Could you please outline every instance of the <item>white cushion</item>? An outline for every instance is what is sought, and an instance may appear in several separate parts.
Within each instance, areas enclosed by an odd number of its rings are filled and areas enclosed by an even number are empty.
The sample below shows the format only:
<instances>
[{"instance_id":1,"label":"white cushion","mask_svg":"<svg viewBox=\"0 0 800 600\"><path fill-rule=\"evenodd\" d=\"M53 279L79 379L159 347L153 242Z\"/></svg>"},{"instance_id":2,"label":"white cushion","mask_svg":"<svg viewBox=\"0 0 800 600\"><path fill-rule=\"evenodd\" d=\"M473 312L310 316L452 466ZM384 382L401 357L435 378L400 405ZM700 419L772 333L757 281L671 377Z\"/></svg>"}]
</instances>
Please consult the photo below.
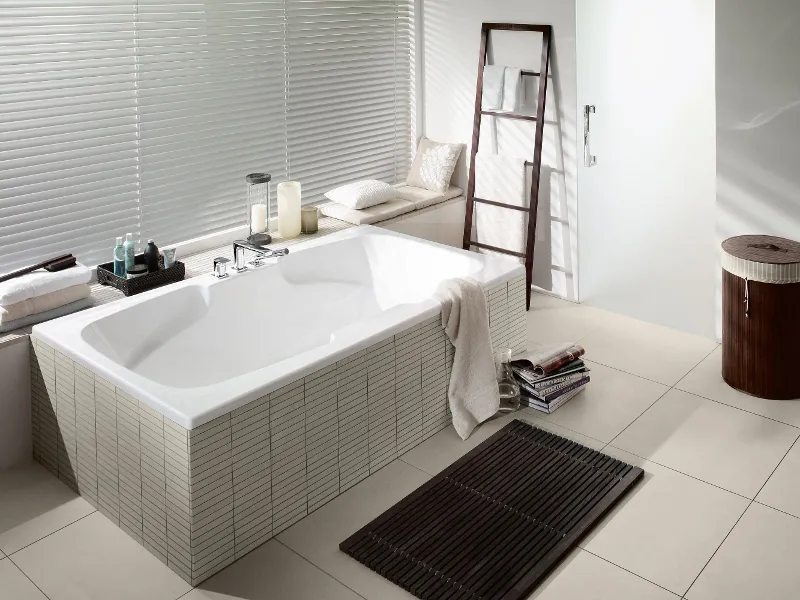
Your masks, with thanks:
<instances>
[{"instance_id":1,"label":"white cushion","mask_svg":"<svg viewBox=\"0 0 800 600\"><path fill-rule=\"evenodd\" d=\"M328 199L347 208L359 210L373 206L383 204L396 197L396 192L394 188L388 184L377 180L364 180L341 186L330 191L324 194Z\"/></svg>"},{"instance_id":2,"label":"white cushion","mask_svg":"<svg viewBox=\"0 0 800 600\"><path fill-rule=\"evenodd\" d=\"M416 154L407 178L406 185L413 187L423 188L432 191L442 193L448 189L452 175L463 147L463 144L451 144L434 142L424 137L421 140Z\"/></svg>"},{"instance_id":3,"label":"white cushion","mask_svg":"<svg viewBox=\"0 0 800 600\"><path fill-rule=\"evenodd\" d=\"M349 208L337 203L329 203L320 205L320 211L326 216L357 225L377 223L386 220L414 211L415 207L413 203L399 198L396 198L383 204L364 209L357 210Z\"/></svg>"},{"instance_id":4,"label":"white cushion","mask_svg":"<svg viewBox=\"0 0 800 600\"><path fill-rule=\"evenodd\" d=\"M435 192L421 188L413 187L405 185L400 185L396 186L396 196L414 203L416 211L462 195L463 191L460 187L450 186L445 193Z\"/></svg>"}]
</instances>

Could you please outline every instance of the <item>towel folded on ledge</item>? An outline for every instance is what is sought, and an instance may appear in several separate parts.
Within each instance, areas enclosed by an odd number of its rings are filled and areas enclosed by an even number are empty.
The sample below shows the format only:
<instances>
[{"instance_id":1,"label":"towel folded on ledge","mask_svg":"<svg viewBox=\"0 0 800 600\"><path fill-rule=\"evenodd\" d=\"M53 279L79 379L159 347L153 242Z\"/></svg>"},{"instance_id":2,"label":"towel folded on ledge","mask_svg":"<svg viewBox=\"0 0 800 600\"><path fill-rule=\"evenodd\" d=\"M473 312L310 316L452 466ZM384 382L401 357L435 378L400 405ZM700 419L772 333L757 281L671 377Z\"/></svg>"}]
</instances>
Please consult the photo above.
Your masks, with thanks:
<instances>
[{"instance_id":1,"label":"towel folded on ledge","mask_svg":"<svg viewBox=\"0 0 800 600\"><path fill-rule=\"evenodd\" d=\"M442 282L436 294L442 305L442 326L455 349L454 360L449 384L448 395L455 430L462 439L467 439L476 426L496 414L500 400L494 360L490 337L487 301L481 285L472 278L458 278Z\"/></svg>"},{"instance_id":2,"label":"towel folded on ledge","mask_svg":"<svg viewBox=\"0 0 800 600\"><path fill-rule=\"evenodd\" d=\"M31 315L6 323L0 323L0 333L11 331L67 315L93 306L93 299L88 297L41 313Z\"/></svg>"},{"instance_id":3,"label":"towel folded on ledge","mask_svg":"<svg viewBox=\"0 0 800 600\"><path fill-rule=\"evenodd\" d=\"M81 284L25 300L5 306L0 306L0 324L6 324L33 315L39 314L89 297L92 288L87 284Z\"/></svg>"},{"instance_id":4,"label":"towel folded on ledge","mask_svg":"<svg viewBox=\"0 0 800 600\"><path fill-rule=\"evenodd\" d=\"M7 307L32 298L36 298L74 286L88 284L91 279L91 269L79 264L73 267L57 272L49 272L43 269L0 283L0 306Z\"/></svg>"}]
</instances>

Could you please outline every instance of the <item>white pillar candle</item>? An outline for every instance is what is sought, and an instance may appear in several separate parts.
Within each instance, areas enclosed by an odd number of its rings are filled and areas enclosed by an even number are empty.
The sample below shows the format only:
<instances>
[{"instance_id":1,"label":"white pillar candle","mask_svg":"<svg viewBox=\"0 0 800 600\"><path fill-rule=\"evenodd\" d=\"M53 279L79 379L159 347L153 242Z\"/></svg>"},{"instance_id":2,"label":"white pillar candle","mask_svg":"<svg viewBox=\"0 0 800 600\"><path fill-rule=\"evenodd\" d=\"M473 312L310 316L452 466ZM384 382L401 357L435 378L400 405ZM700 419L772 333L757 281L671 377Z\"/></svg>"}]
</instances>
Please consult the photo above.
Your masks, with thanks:
<instances>
[{"instance_id":1,"label":"white pillar candle","mask_svg":"<svg viewBox=\"0 0 800 600\"><path fill-rule=\"evenodd\" d=\"M301 233L301 186L300 182L290 181L279 183L277 187L278 205L278 231L281 237L288 239L296 237Z\"/></svg>"},{"instance_id":2,"label":"white pillar candle","mask_svg":"<svg viewBox=\"0 0 800 600\"><path fill-rule=\"evenodd\" d=\"M267 207L263 204L254 204L251 209L251 233L262 233L266 231L266 223Z\"/></svg>"}]
</instances>

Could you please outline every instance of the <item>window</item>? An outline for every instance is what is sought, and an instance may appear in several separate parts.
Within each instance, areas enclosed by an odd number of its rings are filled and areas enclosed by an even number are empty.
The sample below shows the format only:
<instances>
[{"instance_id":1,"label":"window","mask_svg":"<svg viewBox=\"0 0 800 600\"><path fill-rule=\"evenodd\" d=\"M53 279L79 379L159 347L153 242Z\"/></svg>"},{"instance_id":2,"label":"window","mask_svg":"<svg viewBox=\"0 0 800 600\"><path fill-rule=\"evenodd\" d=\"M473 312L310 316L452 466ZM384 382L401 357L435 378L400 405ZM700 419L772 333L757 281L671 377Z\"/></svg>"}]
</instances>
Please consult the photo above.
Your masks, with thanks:
<instances>
[{"instance_id":1,"label":"window","mask_svg":"<svg viewBox=\"0 0 800 600\"><path fill-rule=\"evenodd\" d=\"M304 202L320 201L325 190L355 179L376 178L393 183L405 177L412 149L413 63L412 0L80 0L22 0L0 6L0 146L0 273L70 250L88 265L110 260L115 237L131 231L140 240L152 237L163 246L245 224L244 175L256 171L270 171L275 182L289 178L303 182Z\"/></svg>"}]
</instances>

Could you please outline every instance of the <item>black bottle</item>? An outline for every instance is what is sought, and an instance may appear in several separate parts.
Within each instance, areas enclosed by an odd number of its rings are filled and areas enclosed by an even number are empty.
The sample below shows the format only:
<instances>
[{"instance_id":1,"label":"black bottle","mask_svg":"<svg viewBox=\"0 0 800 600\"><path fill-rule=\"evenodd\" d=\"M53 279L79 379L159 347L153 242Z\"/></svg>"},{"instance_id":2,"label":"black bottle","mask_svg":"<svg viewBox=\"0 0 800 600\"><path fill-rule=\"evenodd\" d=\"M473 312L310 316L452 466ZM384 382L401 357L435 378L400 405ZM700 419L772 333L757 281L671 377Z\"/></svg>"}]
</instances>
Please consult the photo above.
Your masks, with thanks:
<instances>
[{"instance_id":1,"label":"black bottle","mask_svg":"<svg viewBox=\"0 0 800 600\"><path fill-rule=\"evenodd\" d=\"M154 240L150 239L143 253L144 261L148 268L148 272L157 272L159 269L159 260L160 254L157 246L155 245Z\"/></svg>"}]
</instances>

